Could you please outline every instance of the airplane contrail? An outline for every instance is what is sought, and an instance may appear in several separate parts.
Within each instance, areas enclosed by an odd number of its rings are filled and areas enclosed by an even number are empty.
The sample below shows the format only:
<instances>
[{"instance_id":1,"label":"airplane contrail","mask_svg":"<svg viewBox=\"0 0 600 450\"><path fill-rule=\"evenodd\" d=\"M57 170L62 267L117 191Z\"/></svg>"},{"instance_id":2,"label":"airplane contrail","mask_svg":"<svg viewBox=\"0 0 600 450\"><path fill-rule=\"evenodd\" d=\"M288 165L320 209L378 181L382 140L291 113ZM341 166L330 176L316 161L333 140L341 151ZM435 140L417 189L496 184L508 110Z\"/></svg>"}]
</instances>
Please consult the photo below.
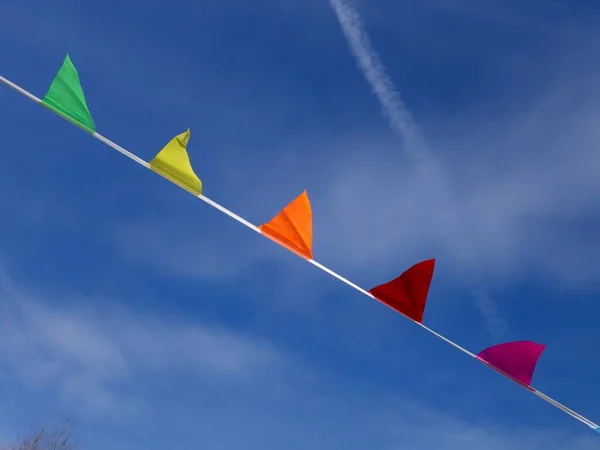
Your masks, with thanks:
<instances>
[{"instance_id":1,"label":"airplane contrail","mask_svg":"<svg viewBox=\"0 0 600 450\"><path fill-rule=\"evenodd\" d=\"M475 299L478 308L486 320L488 331L495 337L500 337L509 327L496 306L483 287L481 266L477 263L475 253L469 240L465 233L465 228L460 217L460 212L450 193L449 184L445 179L445 175L432 155L412 114L405 105L373 47L363 26L359 13L349 0L328 0L334 11L350 49L360 70L380 102L382 111L394 133L403 140L406 153L415 161L417 171L427 178L433 186L442 206L448 214L448 222L442 227L455 251L463 258L467 269L472 274L471 283L471 293Z\"/></svg>"}]
</instances>

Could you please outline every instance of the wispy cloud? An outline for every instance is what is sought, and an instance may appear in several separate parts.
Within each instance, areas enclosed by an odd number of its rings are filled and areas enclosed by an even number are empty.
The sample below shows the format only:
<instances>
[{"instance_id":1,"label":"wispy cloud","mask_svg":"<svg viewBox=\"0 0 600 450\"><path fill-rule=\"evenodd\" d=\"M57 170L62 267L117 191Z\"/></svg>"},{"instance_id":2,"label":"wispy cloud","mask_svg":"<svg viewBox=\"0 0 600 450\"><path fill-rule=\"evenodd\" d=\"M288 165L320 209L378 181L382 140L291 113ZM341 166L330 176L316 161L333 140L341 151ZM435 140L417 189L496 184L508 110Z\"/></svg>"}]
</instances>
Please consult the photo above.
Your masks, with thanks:
<instances>
[{"instance_id":1,"label":"wispy cloud","mask_svg":"<svg viewBox=\"0 0 600 450\"><path fill-rule=\"evenodd\" d=\"M188 278L229 279L240 275L243 270L262 260L268 259L270 247L258 248L251 235L242 237L247 239L237 239L224 235L215 229L200 228L184 222L157 217L151 220L135 220L113 226L108 238L119 254L127 260L162 273L165 276L174 276ZM201 209L205 205L197 204Z\"/></svg>"},{"instance_id":2,"label":"wispy cloud","mask_svg":"<svg viewBox=\"0 0 600 450\"><path fill-rule=\"evenodd\" d=\"M443 140L448 155L439 162L456 191L456 198L461 207L466 232L490 281L520 281L533 275L550 283L584 287L598 276L597 266L593 264L595 235L585 231L598 220L592 207L600 196L595 169L599 163L596 148L600 140L594 127L597 115L596 99L587 106L569 101L574 94L568 86L578 86L576 92L588 90L589 83L566 77L558 90L554 87L528 106L526 116L511 116L498 120L469 119L460 124L451 124L436 137ZM235 173L237 186L252 186L252 195L238 195L236 190L217 192L215 198L257 224L267 220L303 187L307 187L313 208L315 256L318 260L358 282L383 282L386 276L395 276L418 258L438 257L437 278L445 274L462 284L469 266L445 232L456 211L440 206L437 194L420 174L388 157L395 144L372 133L359 137L321 136L322 153L319 166L298 168L296 160L261 161L257 164L241 156L223 175L223 186L228 184L228 173ZM161 200L155 214L140 213L132 206L132 218L109 226L109 237L115 250L129 261L136 261L161 273L189 277L220 278L236 276L256 263L280 262L294 264L295 258L201 203L186 199L185 194L161 182L159 191L169 194L170 203ZM289 153L300 154L307 145L303 139L286 141ZM207 217L217 216L217 227L207 223ZM580 232L573 233L571 225L583 223ZM257 171L269 173L268 177L256 178ZM556 116L558 110L564 111L565 118ZM314 269L302 267L307 273Z\"/></svg>"},{"instance_id":3,"label":"wispy cloud","mask_svg":"<svg viewBox=\"0 0 600 450\"><path fill-rule=\"evenodd\" d=\"M508 330L508 324L499 312L497 304L492 300L484 288L481 270L473 250L473 244L465 234L465 227L460 218L462 212L457 206L451 192L452 188L437 162L432 156L412 115L405 105L373 48L363 27L358 13L349 0L330 0L348 43L362 72L378 99L393 131L405 141L404 151L416 162L417 172L427 180L427 187L433 190L436 203L446 210L446 222L444 226L449 241L453 243L454 250L463 258L467 266L468 279L472 282L471 292L487 323L490 332L495 338L499 338Z\"/></svg>"},{"instance_id":4,"label":"wispy cloud","mask_svg":"<svg viewBox=\"0 0 600 450\"><path fill-rule=\"evenodd\" d=\"M132 382L149 372L190 371L208 376L225 377L240 380L267 369L274 370L283 362L282 356L272 345L257 338L232 331L219 325L199 324L175 320L169 321L147 315L135 315L124 307L109 301L93 302L78 300L76 307L64 301L58 303L41 299L35 294L17 288L3 268L0 272L0 363L6 372L34 388L50 387L59 391L66 398L99 412L122 410L131 399L127 395L117 396L111 386Z\"/></svg>"},{"instance_id":5,"label":"wispy cloud","mask_svg":"<svg viewBox=\"0 0 600 450\"><path fill-rule=\"evenodd\" d=\"M0 274L0 364L5 376L17 377L36 392L49 388L77 406L77 411L105 412L127 424L127 433L118 439L108 438L114 449L125 447L139 431L131 420L144 407L143 433L136 440L137 445L154 445L166 438L174 446L183 442L176 430L185 429L185 440L211 449L254 448L326 449L336 445L352 450L369 446L401 450L428 447L452 450L459 448L514 449L544 448L550 450L587 450L598 444L593 435L579 437L559 429L502 426L489 419L469 420L456 416L456 411L446 411L392 392L384 387L372 386L365 392L357 387L358 380L320 369L309 370L298 360L285 358L271 345L259 339L212 325L204 326L153 317L139 317L113 303L80 301L76 308L67 300L52 303L16 286L4 269ZM154 378L168 384L166 397L160 389L152 390L152 397L137 397L139 386ZM108 443L99 436L89 447L98 448ZM148 422L162 424L148 434ZM348 434L348 424L355 424L353 432ZM209 386L202 389L194 388L198 383ZM186 402L178 401L178 395L185 396ZM181 376L187 372L193 377Z\"/></svg>"},{"instance_id":6,"label":"wispy cloud","mask_svg":"<svg viewBox=\"0 0 600 450\"><path fill-rule=\"evenodd\" d=\"M474 449L485 448L491 450L511 448L517 450L524 450L533 448L556 449L591 449L597 445L597 437L590 430L588 436L575 437L561 430L549 428L532 428L524 427L508 428L494 423L488 419L483 419L476 421L465 420L460 417L418 405L414 404L403 408L401 420L391 414L382 423L387 424L391 433L396 437L396 443L389 447L400 450L406 450L418 448L435 448L441 450Z\"/></svg>"},{"instance_id":7,"label":"wispy cloud","mask_svg":"<svg viewBox=\"0 0 600 450\"><path fill-rule=\"evenodd\" d=\"M600 140L595 124L599 115L600 99L595 93L585 102L572 103L572 99L590 91L592 75L588 80L570 76L526 107L527 114L486 120L468 117L461 125L454 124L439 135L448 152L442 167L456 189L456 197L461 206L467 231L488 278L496 283L538 278L553 286L590 287L600 273L593 262L598 237L592 231L600 219L595 206L600 198L600 184L595 173L600 162L597 150ZM369 143L347 144L343 160L337 159L326 172L332 175L315 202L315 221L319 223L328 260L334 257L350 270L356 267L366 270L381 271L394 262L404 265L418 257L437 257L440 273L459 277L468 265L454 252L443 232L453 212L441 207L424 179L408 168L392 165L384 154L393 150L393 145L374 136ZM368 146L375 150L366 155L362 148Z\"/></svg>"},{"instance_id":8,"label":"wispy cloud","mask_svg":"<svg viewBox=\"0 0 600 450\"><path fill-rule=\"evenodd\" d=\"M305 390L294 391L283 389L278 391L279 399L269 394L265 396L269 409L248 410L226 406L211 415L190 416L187 420L206 425L202 432L192 431L192 437L197 438L207 448L213 449L248 448L286 448L292 450L310 448L323 450L338 446L349 450L369 448L377 448L389 450L410 450L428 448L443 450L476 449L483 448L492 450L544 448L550 450L591 450L597 446L597 437L590 430L588 435L576 436L568 432L545 427L504 427L488 419L470 420L455 416L450 412L410 402L402 398L393 398L377 395L370 399L348 393L343 400L322 392L318 394ZM228 432L232 420L237 424L235 433ZM286 405L294 405L295 414L289 413Z\"/></svg>"}]
</instances>

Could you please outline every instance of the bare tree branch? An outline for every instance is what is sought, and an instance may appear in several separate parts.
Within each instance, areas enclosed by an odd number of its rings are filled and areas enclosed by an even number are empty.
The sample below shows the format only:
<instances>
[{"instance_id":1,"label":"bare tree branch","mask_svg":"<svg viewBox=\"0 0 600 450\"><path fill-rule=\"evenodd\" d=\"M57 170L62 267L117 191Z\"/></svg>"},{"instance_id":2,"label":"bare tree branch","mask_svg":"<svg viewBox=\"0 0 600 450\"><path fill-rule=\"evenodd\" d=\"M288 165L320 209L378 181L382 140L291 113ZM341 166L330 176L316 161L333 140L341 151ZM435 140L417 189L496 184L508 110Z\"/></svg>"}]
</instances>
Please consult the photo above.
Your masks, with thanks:
<instances>
[{"instance_id":1,"label":"bare tree branch","mask_svg":"<svg viewBox=\"0 0 600 450\"><path fill-rule=\"evenodd\" d=\"M12 444L6 445L0 445L0 450L76 450L78 447L78 439L73 434L74 423L73 419L65 419L59 427L52 431L42 428L36 431Z\"/></svg>"}]
</instances>

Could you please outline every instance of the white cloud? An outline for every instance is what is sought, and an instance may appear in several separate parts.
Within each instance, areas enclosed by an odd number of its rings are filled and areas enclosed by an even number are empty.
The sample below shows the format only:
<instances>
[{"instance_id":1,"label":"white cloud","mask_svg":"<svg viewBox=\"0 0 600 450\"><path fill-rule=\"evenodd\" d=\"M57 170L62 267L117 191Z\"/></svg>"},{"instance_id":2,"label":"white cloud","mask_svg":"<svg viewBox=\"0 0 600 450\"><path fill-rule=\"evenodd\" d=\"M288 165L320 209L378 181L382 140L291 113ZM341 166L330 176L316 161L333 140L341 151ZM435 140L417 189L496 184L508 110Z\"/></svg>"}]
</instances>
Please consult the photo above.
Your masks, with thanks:
<instances>
[{"instance_id":1,"label":"white cloud","mask_svg":"<svg viewBox=\"0 0 600 450\"><path fill-rule=\"evenodd\" d=\"M188 217L186 221L161 217L134 220L113 226L110 232L109 240L114 247L126 260L134 262L141 266L153 268L165 275L190 278L199 278L220 279L238 276L243 269L262 260L268 260L272 253L273 247L266 246L260 247L252 232L246 230L233 236L231 232L227 235L216 227L207 225L205 220L201 219L196 223L203 223L203 226L194 226L195 220L188 220L196 216L195 212L206 213L207 206L199 202L195 205L201 211L191 211L175 210L172 217ZM231 231L231 227L225 230Z\"/></svg>"},{"instance_id":2,"label":"white cloud","mask_svg":"<svg viewBox=\"0 0 600 450\"><path fill-rule=\"evenodd\" d=\"M488 277L509 280L534 274L555 282L567 282L574 285L592 281L600 275L597 264L592 264L597 238L593 232L600 220L596 206L600 197L600 179L597 175L600 164L600 136L596 125L600 116L600 91L594 86L599 68L595 63L571 66L572 60L556 56L556 78L535 102L522 105L519 113L484 120L479 110L444 125L437 125L438 135L431 138L449 186L454 190L456 201L470 240ZM368 153L355 150L344 156L344 163L330 166L331 179L327 194L321 201L329 206L328 237L334 229L336 238L328 241L343 262L380 261L384 265L396 252L405 254L402 260L434 251L444 269L465 269L463 256L452 253L452 244L444 230L453 220L453 212L442 208L427 183L409 168L389 163L385 155L394 151L391 145L374 139Z\"/></svg>"},{"instance_id":3,"label":"white cloud","mask_svg":"<svg viewBox=\"0 0 600 450\"><path fill-rule=\"evenodd\" d=\"M463 278L468 280L470 293L486 322L490 334L498 339L508 330L508 324L501 314L495 302L490 298L483 283L482 275L477 255L470 239L465 230L465 224L454 196L452 185L448 183L445 171L441 170L438 162L423 138L420 128L415 121L411 112L405 105L370 42L368 35L363 26L360 15L351 0L329 0L359 68L378 99L391 128L404 142L403 151L410 156L424 188L432 193L431 201L444 211L444 225L437 230L445 237L447 247L457 254L466 269L463 273Z\"/></svg>"},{"instance_id":4,"label":"white cloud","mask_svg":"<svg viewBox=\"0 0 600 450\"><path fill-rule=\"evenodd\" d=\"M571 78L554 87L526 109L527 113L488 121L470 117L435 136L433 145L442 157L439 161L453 189L470 240L487 280L514 280L535 275L554 283L584 286L600 275L594 260L595 236L591 231L599 219L595 207L600 197L600 184L598 177L600 137L595 126L599 113L600 97L594 93L583 104L572 102L572 98L589 89L589 83ZM252 185L252 196L235 197L234 193L223 192L215 198L256 223L268 219L303 187L307 187L313 208L314 234L314 251L316 259L360 284L360 277L382 281L421 259L438 257L437 277L446 274L461 283L469 266L445 233L445 227L456 213L441 207L427 182L395 156L394 144L376 135L344 137L329 137L323 146L319 167L297 166L297 159L260 160L254 166L244 159L231 166L240 186ZM219 278L236 276L255 264L274 260L291 262L295 257L278 251L253 233L199 204L187 204L166 209L163 214L123 223L112 229L112 238L118 251L127 258L172 275ZM288 154L301 154L309 139L295 139L280 144ZM259 172L273 173L273 176L257 178Z\"/></svg>"},{"instance_id":5,"label":"white cloud","mask_svg":"<svg viewBox=\"0 0 600 450\"><path fill-rule=\"evenodd\" d=\"M102 301L92 302L80 299L78 306L67 306L70 302L48 302L16 288L5 272L0 271L0 365L8 375L13 375L32 388L52 387L60 392L69 400L79 402L92 409L101 411L134 407L129 397L118 398L110 389L114 383L132 383L149 372L190 371L209 376L228 377L234 380L251 376L268 368L273 371L283 362L282 355L267 342L235 332L221 326L162 320L158 318L135 316L121 307L115 307L114 302Z\"/></svg>"},{"instance_id":6,"label":"white cloud","mask_svg":"<svg viewBox=\"0 0 600 450\"><path fill-rule=\"evenodd\" d=\"M237 402L224 401L222 396L208 399L203 410L182 409L175 412L175 416L189 432L186 437L211 450L240 448L259 449L285 448L290 450L312 448L319 450L335 447L349 450L371 448L390 450L409 450L427 448L446 450L474 450L482 448L491 450L543 448L550 450L585 450L596 448L598 436L584 426L568 428L554 425L545 426L505 425L484 416L473 419L462 418L456 408L441 409L373 388L357 390L343 380L329 378L322 372L317 380L297 387L284 382L268 386L263 383L253 385L254 394L236 392ZM231 432L231 423L236 423L235 432Z\"/></svg>"},{"instance_id":7,"label":"white cloud","mask_svg":"<svg viewBox=\"0 0 600 450\"><path fill-rule=\"evenodd\" d=\"M489 420L470 421L442 412L425 408L421 405L413 405L403 411L401 420L390 414L383 423L389 425L389 432L395 436L396 443L389 446L390 450L406 450L418 448L435 448L441 450L472 450L484 448L488 450L504 449L523 450L534 448L574 450L584 450L596 448L598 443L594 432L583 427L579 436L551 427L545 428L534 428L521 426L509 427L494 423Z\"/></svg>"},{"instance_id":8,"label":"white cloud","mask_svg":"<svg viewBox=\"0 0 600 450\"><path fill-rule=\"evenodd\" d=\"M279 448L287 442L290 448L329 448L336 443L349 449L364 448L364 442L377 443L377 448L396 450L430 447L452 450L459 448L524 449L534 446L549 449L586 450L597 443L583 426L579 437L562 430L502 425L486 419L478 420L458 418L456 410L446 411L391 394L387 388L373 386L365 393L351 376L308 370L299 362L282 356L273 346L258 339L215 326L203 326L172 320L136 316L111 302L78 300L81 306L75 309L64 297L60 303L44 301L23 289L18 289L4 271L0 271L0 367L10 376L16 376L29 388L55 390L69 401L95 413L108 412L114 417L138 413L142 407L152 421L159 420L163 433L175 433L179 426L187 430L186 439L193 439L210 449L236 448L245 443L246 448ZM172 372L192 374L192 379L179 378L186 400L152 398L135 396L136 385L153 376L169 382L169 392L174 390ZM207 377L230 380L213 391L206 387L195 392L192 386L198 382L206 383ZM495 406L490 398L473 407L492 411ZM550 408L535 399L536 408ZM348 424L358 424L352 433L348 433ZM236 423L236 432L231 434L231 423ZM115 393L115 385L124 388Z\"/></svg>"}]
</instances>

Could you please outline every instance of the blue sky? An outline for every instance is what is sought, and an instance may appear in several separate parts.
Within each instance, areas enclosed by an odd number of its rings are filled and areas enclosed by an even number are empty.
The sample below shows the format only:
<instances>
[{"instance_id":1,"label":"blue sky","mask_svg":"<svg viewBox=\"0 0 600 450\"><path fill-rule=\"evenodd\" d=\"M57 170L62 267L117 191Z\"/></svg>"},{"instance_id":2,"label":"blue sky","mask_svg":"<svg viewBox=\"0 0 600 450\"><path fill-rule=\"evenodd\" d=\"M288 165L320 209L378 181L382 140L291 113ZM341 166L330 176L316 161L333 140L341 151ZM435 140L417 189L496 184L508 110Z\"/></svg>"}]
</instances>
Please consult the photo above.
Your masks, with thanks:
<instances>
[{"instance_id":1,"label":"blue sky","mask_svg":"<svg viewBox=\"0 0 600 450\"><path fill-rule=\"evenodd\" d=\"M332 7L325 0L232 2L90 2L29 0L3 2L0 17L2 75L42 97L68 51L77 67L98 131L148 161L175 135L191 127L190 156L207 195L257 224L267 220L306 188L313 206L315 258L366 288L389 280L421 259L438 258L424 322L475 352L502 341L529 339L548 344L534 376L534 386L598 422L600 397L596 384L600 363L595 356L600 270L595 257L600 241L599 89L600 7L594 2L458 0L409 2L386 0L354 2L374 48L420 130L435 177L412 158L414 143L394 134L350 50ZM331 449L589 449L599 441L589 429L377 304L231 220L7 88L0 87L0 113L2 137L0 251L0 436L7 439L74 414L83 445L90 449Z\"/></svg>"}]
</instances>

